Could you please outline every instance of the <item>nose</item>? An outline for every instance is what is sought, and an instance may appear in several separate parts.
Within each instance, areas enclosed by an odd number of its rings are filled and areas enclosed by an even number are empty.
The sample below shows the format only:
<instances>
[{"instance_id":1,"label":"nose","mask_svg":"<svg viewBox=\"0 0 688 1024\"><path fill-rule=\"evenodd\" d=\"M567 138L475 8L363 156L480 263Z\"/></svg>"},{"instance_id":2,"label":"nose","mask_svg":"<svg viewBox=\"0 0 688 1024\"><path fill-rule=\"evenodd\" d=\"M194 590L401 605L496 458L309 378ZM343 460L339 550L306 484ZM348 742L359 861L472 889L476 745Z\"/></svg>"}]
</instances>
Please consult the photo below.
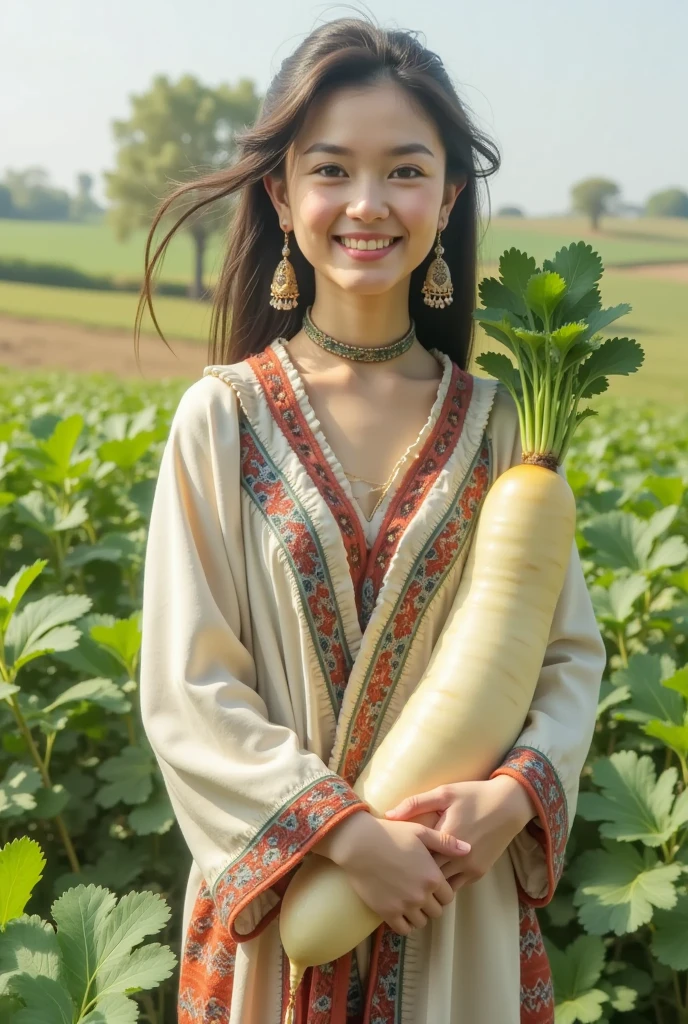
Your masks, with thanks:
<instances>
[{"instance_id":1,"label":"nose","mask_svg":"<svg viewBox=\"0 0 688 1024\"><path fill-rule=\"evenodd\" d=\"M385 199L383 186L371 178L366 179L360 179L354 183L351 192L351 196L347 205L347 216L367 222L387 217L389 213L388 205Z\"/></svg>"}]
</instances>

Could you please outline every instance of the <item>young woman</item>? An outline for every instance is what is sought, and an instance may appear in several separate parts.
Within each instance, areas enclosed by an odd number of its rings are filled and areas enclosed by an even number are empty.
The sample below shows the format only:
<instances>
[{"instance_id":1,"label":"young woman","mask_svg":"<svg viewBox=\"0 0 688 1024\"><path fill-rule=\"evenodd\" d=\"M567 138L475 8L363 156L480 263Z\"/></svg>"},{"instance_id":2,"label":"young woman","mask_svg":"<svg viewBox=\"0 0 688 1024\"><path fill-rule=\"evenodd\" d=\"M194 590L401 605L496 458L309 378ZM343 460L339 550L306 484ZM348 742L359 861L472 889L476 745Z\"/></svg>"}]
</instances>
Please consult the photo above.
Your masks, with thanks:
<instances>
[{"instance_id":1,"label":"young woman","mask_svg":"<svg viewBox=\"0 0 688 1024\"><path fill-rule=\"evenodd\" d=\"M282 1024L288 995L288 965L279 939L280 898L305 856L314 851L337 862L384 924L353 953L307 972L296 1003L298 1024L543 1024L554 1020L551 978L534 908L550 901L562 869L582 769L591 741L605 653L574 545L534 700L518 740L489 777L422 795L383 821L373 816L351 787L422 676L462 578L484 495L496 477L521 459L515 403L497 382L468 373L475 309L477 197L478 154L496 171L499 156L472 126L440 61L409 34L346 18L320 27L285 61L271 86L256 124L240 136L237 160L227 169L178 190L168 203L193 188L203 195L187 212L239 192L239 200L217 292L211 364L182 397L172 423L155 493L145 565L141 691L143 720L193 860L184 911L178 1014L180 1023ZM435 827L412 820L431 811Z\"/></svg>"}]
</instances>

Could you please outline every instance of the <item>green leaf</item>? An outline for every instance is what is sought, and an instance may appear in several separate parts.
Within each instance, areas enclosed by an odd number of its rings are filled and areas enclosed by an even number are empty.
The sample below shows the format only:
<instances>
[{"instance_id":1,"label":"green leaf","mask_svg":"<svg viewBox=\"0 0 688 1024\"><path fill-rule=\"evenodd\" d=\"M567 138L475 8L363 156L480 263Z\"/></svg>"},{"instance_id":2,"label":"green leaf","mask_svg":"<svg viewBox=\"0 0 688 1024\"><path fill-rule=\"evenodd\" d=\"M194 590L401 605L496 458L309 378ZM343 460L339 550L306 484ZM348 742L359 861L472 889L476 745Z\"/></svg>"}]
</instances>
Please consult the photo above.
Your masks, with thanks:
<instances>
[{"instance_id":1,"label":"green leaf","mask_svg":"<svg viewBox=\"0 0 688 1024\"><path fill-rule=\"evenodd\" d=\"M142 634L141 629L141 611L135 611L127 619L118 619L111 626L101 625L90 627L90 637L120 661L123 666L128 669L133 665L140 650Z\"/></svg>"},{"instance_id":2,"label":"green leaf","mask_svg":"<svg viewBox=\"0 0 688 1024\"><path fill-rule=\"evenodd\" d=\"M11 619L5 638L6 659L8 663L16 668L22 665L43 653L55 650L68 650L76 644L80 632L75 627L66 625L86 613L92 605L91 599L84 595L48 595L25 606Z\"/></svg>"},{"instance_id":3,"label":"green leaf","mask_svg":"<svg viewBox=\"0 0 688 1024\"><path fill-rule=\"evenodd\" d=\"M119 468L127 470L137 465L149 449L156 436L155 432L142 431L137 436L128 438L108 441L100 445L98 452L100 459L114 462Z\"/></svg>"},{"instance_id":4,"label":"green leaf","mask_svg":"<svg viewBox=\"0 0 688 1024\"><path fill-rule=\"evenodd\" d=\"M98 972L98 992L111 993L154 988L170 977L177 963L176 957L168 946L163 946L158 943L152 943L115 960Z\"/></svg>"},{"instance_id":5,"label":"green leaf","mask_svg":"<svg viewBox=\"0 0 688 1024\"><path fill-rule=\"evenodd\" d=\"M21 973L34 977L43 976L58 980L60 976L60 954L55 931L49 923L44 921L37 915L24 915L8 922L4 931L0 931L0 993L5 992L11 976Z\"/></svg>"},{"instance_id":6,"label":"green leaf","mask_svg":"<svg viewBox=\"0 0 688 1024\"><path fill-rule=\"evenodd\" d=\"M672 807L677 776L676 768L666 769L657 781L653 760L648 756L639 757L635 751L623 750L594 762L592 774L593 780L603 793L581 793L578 802L578 813L586 820L604 822L600 827L601 835L625 842L640 841L649 846L658 846L667 841L673 833Z\"/></svg>"},{"instance_id":7,"label":"green leaf","mask_svg":"<svg viewBox=\"0 0 688 1024\"><path fill-rule=\"evenodd\" d=\"M70 795L68 791L60 784L56 784L49 788L43 788L36 791L35 796L36 801L33 818L48 819L53 818L60 814L69 803Z\"/></svg>"},{"instance_id":8,"label":"green leaf","mask_svg":"<svg viewBox=\"0 0 688 1024\"><path fill-rule=\"evenodd\" d=\"M34 794L43 784L41 776L37 768L16 761L8 769L4 779L0 786L0 819L19 817L26 811L35 808L36 804Z\"/></svg>"},{"instance_id":9,"label":"green leaf","mask_svg":"<svg viewBox=\"0 0 688 1024\"><path fill-rule=\"evenodd\" d=\"M79 1007L89 991L91 981L97 966L97 938L116 902L115 896L107 890L95 885L79 885L65 893L52 904L51 912L58 928L58 940L62 954L64 976L70 992Z\"/></svg>"},{"instance_id":10,"label":"green leaf","mask_svg":"<svg viewBox=\"0 0 688 1024\"><path fill-rule=\"evenodd\" d=\"M647 567L649 571L656 571L665 568L684 564L688 558L688 546L683 538L677 535L668 538L653 551L647 562Z\"/></svg>"},{"instance_id":11,"label":"green leaf","mask_svg":"<svg viewBox=\"0 0 688 1024\"><path fill-rule=\"evenodd\" d=\"M525 295L528 282L537 269L535 258L513 247L501 254L499 261L499 270L503 291L491 290L486 290L485 295L489 302L484 302L485 305L504 305L515 313L523 317L527 317L527 307L525 299ZM508 301L495 303L491 299L508 296Z\"/></svg>"},{"instance_id":12,"label":"green leaf","mask_svg":"<svg viewBox=\"0 0 688 1024\"><path fill-rule=\"evenodd\" d=\"M646 478L643 485L665 506L672 505L678 507L682 504L683 498L685 491L685 485L682 479L676 476L658 476L654 475Z\"/></svg>"},{"instance_id":13,"label":"green leaf","mask_svg":"<svg viewBox=\"0 0 688 1024\"><path fill-rule=\"evenodd\" d=\"M9 921L22 915L31 895L33 889L41 878L45 864L45 860L39 844L25 836L6 844L0 850L0 928L4 928Z\"/></svg>"},{"instance_id":14,"label":"green leaf","mask_svg":"<svg viewBox=\"0 0 688 1024\"><path fill-rule=\"evenodd\" d=\"M88 519L87 498L77 498L72 507L65 510L47 499L43 492L36 490L19 497L15 503L16 515L19 522L33 528L46 536L69 529L75 529Z\"/></svg>"},{"instance_id":15,"label":"green leaf","mask_svg":"<svg viewBox=\"0 0 688 1024\"><path fill-rule=\"evenodd\" d=\"M48 563L46 559L38 559L28 566L23 566L13 575L5 586L0 586L0 630L4 632L10 619L23 596Z\"/></svg>"},{"instance_id":16,"label":"green leaf","mask_svg":"<svg viewBox=\"0 0 688 1024\"><path fill-rule=\"evenodd\" d=\"M652 941L652 952L659 962L675 970L682 971L688 970L688 943L685 938L688 934L688 895L682 895L673 909L669 912L658 912L655 916L655 922L656 929Z\"/></svg>"},{"instance_id":17,"label":"green leaf","mask_svg":"<svg viewBox=\"0 0 688 1024\"><path fill-rule=\"evenodd\" d=\"M634 847L607 843L604 851L587 851L577 861L577 877L581 879L574 898L574 904L579 907L579 919L588 934L603 935L611 931L620 936L635 931L652 919L654 907L669 909L676 904L677 896L675 885L682 873L680 866L660 864L650 850L646 850L643 858Z\"/></svg>"},{"instance_id":18,"label":"green leaf","mask_svg":"<svg viewBox=\"0 0 688 1024\"><path fill-rule=\"evenodd\" d=\"M663 685L668 688L676 691L688 700L688 665L678 671L669 678L663 680Z\"/></svg>"},{"instance_id":19,"label":"green leaf","mask_svg":"<svg viewBox=\"0 0 688 1024\"><path fill-rule=\"evenodd\" d=\"M597 517L583 527L582 531L585 538L594 549L599 563L612 568L626 568L636 571L653 571L665 565L679 563L672 561L680 555L679 546L673 545L658 559L656 552L651 552L658 537L658 530L663 524L662 515L667 510L663 510L647 522L631 513L619 511L610 511ZM671 537L665 543L677 541L684 543L680 537Z\"/></svg>"},{"instance_id":20,"label":"green leaf","mask_svg":"<svg viewBox=\"0 0 688 1024\"><path fill-rule=\"evenodd\" d=\"M552 260L547 259L543 261L543 270L549 270L555 272L561 276L567 285L566 303L571 305L577 303L595 289L596 282L600 279L603 271L602 261L598 253L592 250L592 246L581 240L557 251Z\"/></svg>"},{"instance_id":21,"label":"green leaf","mask_svg":"<svg viewBox=\"0 0 688 1024\"><path fill-rule=\"evenodd\" d=\"M618 626L624 624L634 613L635 602L648 588L648 583L645 577L638 574L616 579L608 589L597 586L590 587L590 594L597 618Z\"/></svg>"},{"instance_id":22,"label":"green leaf","mask_svg":"<svg viewBox=\"0 0 688 1024\"><path fill-rule=\"evenodd\" d=\"M131 811L128 818L129 825L137 835L164 834L173 826L176 818L170 802L165 792L160 792L152 797L147 803Z\"/></svg>"},{"instance_id":23,"label":"green leaf","mask_svg":"<svg viewBox=\"0 0 688 1024\"><path fill-rule=\"evenodd\" d=\"M665 745L678 753L681 758L685 759L688 755L688 724L680 725L672 725L663 721L654 719L643 726L643 730L647 735L661 740Z\"/></svg>"},{"instance_id":24,"label":"green leaf","mask_svg":"<svg viewBox=\"0 0 688 1024\"><path fill-rule=\"evenodd\" d=\"M671 660L652 654L633 653L628 662L628 666L613 673L611 679L615 686L627 686L632 699L632 714L624 708L623 718L643 723L656 718L678 725L683 724L684 714L684 702L680 696L663 685L663 680L673 677L675 665Z\"/></svg>"},{"instance_id":25,"label":"green leaf","mask_svg":"<svg viewBox=\"0 0 688 1024\"><path fill-rule=\"evenodd\" d=\"M572 345L578 340L580 336L586 333L588 329L588 325L585 321L577 323L568 323L564 324L551 333L551 341L562 355L569 351Z\"/></svg>"},{"instance_id":26,"label":"green leaf","mask_svg":"<svg viewBox=\"0 0 688 1024\"><path fill-rule=\"evenodd\" d=\"M149 892L131 892L120 899L116 907L112 910L97 937L98 992L124 990L118 984L124 974L123 958L148 935L156 934L166 925L170 916L170 908L160 895ZM144 969L145 958L134 968L140 970ZM162 964L163 960L153 959L152 964Z\"/></svg>"},{"instance_id":27,"label":"green leaf","mask_svg":"<svg viewBox=\"0 0 688 1024\"><path fill-rule=\"evenodd\" d=\"M13 1019L16 1024L73 1024L75 1009L69 993L60 982L52 978L43 976L34 977L28 974L13 975L10 983L11 991L17 994L25 1004L24 1008L15 1014Z\"/></svg>"},{"instance_id":28,"label":"green leaf","mask_svg":"<svg viewBox=\"0 0 688 1024\"><path fill-rule=\"evenodd\" d=\"M12 695L20 691L20 687L13 684L4 683L0 683L0 699L8 699Z\"/></svg>"},{"instance_id":29,"label":"green leaf","mask_svg":"<svg viewBox=\"0 0 688 1024\"><path fill-rule=\"evenodd\" d=\"M566 291L566 282L559 274L551 271L543 271L533 274L527 283L525 297L527 305L539 316L544 323L551 323L554 311L561 301Z\"/></svg>"},{"instance_id":30,"label":"green leaf","mask_svg":"<svg viewBox=\"0 0 688 1024\"><path fill-rule=\"evenodd\" d=\"M47 713L62 705L74 702L89 701L102 707L106 710L119 714L125 713L131 709L131 704L119 688L112 680L103 678L95 678L80 682L67 689L54 701L42 710Z\"/></svg>"},{"instance_id":31,"label":"green leaf","mask_svg":"<svg viewBox=\"0 0 688 1024\"><path fill-rule=\"evenodd\" d=\"M138 1007L136 1003L122 994L111 994L98 1001L96 1008L90 1011L79 1024L136 1024L139 1018Z\"/></svg>"},{"instance_id":32,"label":"green leaf","mask_svg":"<svg viewBox=\"0 0 688 1024\"><path fill-rule=\"evenodd\" d=\"M502 353L486 352L475 358L476 363L487 373L502 382L514 397L521 392L521 382L519 373L507 356Z\"/></svg>"},{"instance_id":33,"label":"green leaf","mask_svg":"<svg viewBox=\"0 0 688 1024\"><path fill-rule=\"evenodd\" d=\"M556 1003L555 1024L572 1024L576 1021L593 1022L601 1018L602 1004L608 1001L608 995L596 986L604 965L604 948L601 940L593 936L580 936L562 952L550 941L544 940L552 972Z\"/></svg>"},{"instance_id":34,"label":"green leaf","mask_svg":"<svg viewBox=\"0 0 688 1024\"><path fill-rule=\"evenodd\" d=\"M111 807L120 801L129 804L143 804L150 797L152 790L152 776L155 769L155 764L150 754L143 747L124 747L120 755L109 759L99 766L97 773L98 777L110 783L99 790L96 800L100 806Z\"/></svg>"},{"instance_id":35,"label":"green leaf","mask_svg":"<svg viewBox=\"0 0 688 1024\"><path fill-rule=\"evenodd\" d=\"M644 359L644 352L640 345L634 339L614 337L603 342L580 367L578 374L578 388L582 390L597 377L615 375L629 375L639 369Z\"/></svg>"}]
</instances>

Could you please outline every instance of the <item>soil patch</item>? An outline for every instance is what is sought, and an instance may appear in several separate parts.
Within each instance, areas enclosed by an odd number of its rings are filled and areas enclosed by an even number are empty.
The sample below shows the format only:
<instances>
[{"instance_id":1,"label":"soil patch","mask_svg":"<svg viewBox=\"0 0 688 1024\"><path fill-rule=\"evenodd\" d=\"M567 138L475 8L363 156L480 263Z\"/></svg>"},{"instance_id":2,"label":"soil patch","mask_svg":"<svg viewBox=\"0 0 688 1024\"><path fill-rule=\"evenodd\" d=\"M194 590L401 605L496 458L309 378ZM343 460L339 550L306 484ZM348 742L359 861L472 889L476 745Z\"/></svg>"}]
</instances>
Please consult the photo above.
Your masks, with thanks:
<instances>
[{"instance_id":1,"label":"soil patch","mask_svg":"<svg viewBox=\"0 0 688 1024\"><path fill-rule=\"evenodd\" d=\"M62 369L72 372L88 373L103 372L117 377L156 380L167 378L185 378L192 381L199 378L208 362L206 345L182 340L169 340L170 349L157 337L141 336L139 352L140 369L136 362L133 337L129 332L93 328L49 321L20 320L0 315L0 367L43 370Z\"/></svg>"},{"instance_id":2,"label":"soil patch","mask_svg":"<svg viewBox=\"0 0 688 1024\"><path fill-rule=\"evenodd\" d=\"M646 278L660 279L684 283L688 283L688 263L669 263L647 264L623 268L619 267L608 268L610 273L640 276Z\"/></svg>"}]
</instances>

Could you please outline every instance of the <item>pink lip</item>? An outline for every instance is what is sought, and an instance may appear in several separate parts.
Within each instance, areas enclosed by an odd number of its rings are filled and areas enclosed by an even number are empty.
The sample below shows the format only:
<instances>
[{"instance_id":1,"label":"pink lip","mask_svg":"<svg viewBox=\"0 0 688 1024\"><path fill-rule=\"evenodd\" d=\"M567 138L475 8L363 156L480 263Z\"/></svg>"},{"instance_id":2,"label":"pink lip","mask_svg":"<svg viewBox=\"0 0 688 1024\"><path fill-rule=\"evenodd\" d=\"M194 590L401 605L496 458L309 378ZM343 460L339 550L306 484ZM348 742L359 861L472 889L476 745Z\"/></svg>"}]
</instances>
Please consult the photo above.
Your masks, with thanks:
<instances>
[{"instance_id":1,"label":"pink lip","mask_svg":"<svg viewBox=\"0 0 688 1024\"><path fill-rule=\"evenodd\" d=\"M364 261L378 260L382 258L397 247L401 239L391 243L388 247L384 248L368 250L358 249L357 250L349 249L336 239L334 239L335 243L351 258L355 260Z\"/></svg>"}]
</instances>

